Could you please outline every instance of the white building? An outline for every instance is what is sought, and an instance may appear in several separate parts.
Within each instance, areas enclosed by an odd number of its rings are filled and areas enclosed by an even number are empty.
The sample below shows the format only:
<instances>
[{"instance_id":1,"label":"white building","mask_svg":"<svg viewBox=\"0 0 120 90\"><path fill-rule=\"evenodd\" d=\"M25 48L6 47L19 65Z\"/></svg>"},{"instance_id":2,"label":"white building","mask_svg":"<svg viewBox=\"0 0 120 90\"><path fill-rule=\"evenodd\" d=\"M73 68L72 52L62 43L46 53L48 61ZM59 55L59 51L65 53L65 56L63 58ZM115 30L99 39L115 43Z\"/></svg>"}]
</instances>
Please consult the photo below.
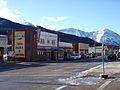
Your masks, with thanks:
<instances>
[{"instance_id":1,"label":"white building","mask_svg":"<svg viewBox=\"0 0 120 90\"><path fill-rule=\"evenodd\" d=\"M3 55L8 53L8 47L11 47L11 45L8 45L8 36L6 35L0 35L0 59L3 59Z\"/></svg>"},{"instance_id":2,"label":"white building","mask_svg":"<svg viewBox=\"0 0 120 90\"><path fill-rule=\"evenodd\" d=\"M58 46L58 36L55 31L50 30L40 27L38 27L37 32L37 51L38 59L45 60L57 60Z\"/></svg>"},{"instance_id":3,"label":"white building","mask_svg":"<svg viewBox=\"0 0 120 90\"><path fill-rule=\"evenodd\" d=\"M72 43L64 42L59 41L59 46L58 59L61 60L62 60L69 57L70 54L73 53L73 47Z\"/></svg>"}]
</instances>

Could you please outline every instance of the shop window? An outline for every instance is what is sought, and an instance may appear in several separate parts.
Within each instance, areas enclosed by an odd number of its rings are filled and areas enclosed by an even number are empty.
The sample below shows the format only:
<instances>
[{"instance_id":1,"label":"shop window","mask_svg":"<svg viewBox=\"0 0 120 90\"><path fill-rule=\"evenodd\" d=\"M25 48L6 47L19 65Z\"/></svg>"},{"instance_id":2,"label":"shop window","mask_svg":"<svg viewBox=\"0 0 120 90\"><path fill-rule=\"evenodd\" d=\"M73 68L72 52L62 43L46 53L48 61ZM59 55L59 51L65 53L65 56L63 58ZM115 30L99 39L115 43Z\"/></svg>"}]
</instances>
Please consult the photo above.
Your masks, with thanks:
<instances>
[{"instance_id":1,"label":"shop window","mask_svg":"<svg viewBox=\"0 0 120 90\"><path fill-rule=\"evenodd\" d=\"M40 55L43 55L44 54L43 51L40 51Z\"/></svg>"},{"instance_id":2,"label":"shop window","mask_svg":"<svg viewBox=\"0 0 120 90\"><path fill-rule=\"evenodd\" d=\"M39 55L39 49L37 52L37 55Z\"/></svg>"},{"instance_id":3,"label":"shop window","mask_svg":"<svg viewBox=\"0 0 120 90\"><path fill-rule=\"evenodd\" d=\"M37 55L44 55L44 51L42 51L38 50L37 53Z\"/></svg>"}]
</instances>

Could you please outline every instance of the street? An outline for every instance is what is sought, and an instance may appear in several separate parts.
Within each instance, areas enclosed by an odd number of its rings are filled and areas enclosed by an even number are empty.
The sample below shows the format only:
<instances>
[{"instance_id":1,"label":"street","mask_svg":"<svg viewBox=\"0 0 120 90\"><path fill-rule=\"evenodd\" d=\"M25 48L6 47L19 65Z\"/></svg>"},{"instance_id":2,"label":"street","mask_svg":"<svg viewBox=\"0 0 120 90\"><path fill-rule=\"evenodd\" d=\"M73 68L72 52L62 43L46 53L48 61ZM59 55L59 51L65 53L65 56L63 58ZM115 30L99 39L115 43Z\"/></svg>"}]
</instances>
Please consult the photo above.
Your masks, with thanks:
<instances>
[{"instance_id":1,"label":"street","mask_svg":"<svg viewBox=\"0 0 120 90\"><path fill-rule=\"evenodd\" d=\"M79 60L77 61L67 61L48 63L42 62L29 62L9 63L2 65L4 64L0 63L0 90L89 90L118 90L120 89L119 84L120 86L120 69L119 71L120 66L120 62L107 62L105 63L106 65L105 69L107 74L111 77L108 79L103 80L99 78L99 76L102 72L101 66L102 62L82 62Z\"/></svg>"}]
</instances>

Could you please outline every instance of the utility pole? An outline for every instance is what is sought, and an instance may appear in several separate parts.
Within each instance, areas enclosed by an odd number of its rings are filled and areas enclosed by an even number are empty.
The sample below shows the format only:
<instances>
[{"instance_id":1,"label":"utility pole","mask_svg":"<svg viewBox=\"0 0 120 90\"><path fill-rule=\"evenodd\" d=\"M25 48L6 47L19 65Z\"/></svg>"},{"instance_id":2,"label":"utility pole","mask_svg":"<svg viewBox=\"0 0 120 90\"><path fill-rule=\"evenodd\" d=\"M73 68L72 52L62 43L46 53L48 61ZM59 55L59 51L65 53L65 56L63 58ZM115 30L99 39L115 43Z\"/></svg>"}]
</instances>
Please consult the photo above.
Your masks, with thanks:
<instances>
[{"instance_id":1,"label":"utility pole","mask_svg":"<svg viewBox=\"0 0 120 90\"><path fill-rule=\"evenodd\" d=\"M104 44L102 44L102 74L105 74L105 70L104 63Z\"/></svg>"},{"instance_id":2,"label":"utility pole","mask_svg":"<svg viewBox=\"0 0 120 90\"><path fill-rule=\"evenodd\" d=\"M100 78L103 79L107 79L108 77L107 73L106 75L105 72L105 65L104 61L105 63L104 58L104 49L105 51L104 47L104 43L102 43L102 74L100 74Z\"/></svg>"}]
</instances>

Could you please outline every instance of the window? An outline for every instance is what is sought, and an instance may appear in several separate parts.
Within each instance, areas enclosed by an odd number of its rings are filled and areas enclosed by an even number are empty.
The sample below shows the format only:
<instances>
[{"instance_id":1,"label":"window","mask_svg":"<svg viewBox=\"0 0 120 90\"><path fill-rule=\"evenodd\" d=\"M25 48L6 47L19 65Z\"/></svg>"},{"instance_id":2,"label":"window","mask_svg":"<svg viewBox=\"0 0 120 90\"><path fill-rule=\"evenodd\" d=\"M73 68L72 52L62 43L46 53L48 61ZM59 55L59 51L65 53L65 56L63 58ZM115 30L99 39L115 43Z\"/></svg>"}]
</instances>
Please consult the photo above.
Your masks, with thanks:
<instances>
[{"instance_id":1,"label":"window","mask_svg":"<svg viewBox=\"0 0 120 90\"><path fill-rule=\"evenodd\" d=\"M52 45L55 45L55 40L52 40Z\"/></svg>"},{"instance_id":2,"label":"window","mask_svg":"<svg viewBox=\"0 0 120 90\"><path fill-rule=\"evenodd\" d=\"M43 44L44 44L44 39L40 39L40 43Z\"/></svg>"},{"instance_id":3,"label":"window","mask_svg":"<svg viewBox=\"0 0 120 90\"><path fill-rule=\"evenodd\" d=\"M39 49L37 52L37 55L39 55Z\"/></svg>"},{"instance_id":4,"label":"window","mask_svg":"<svg viewBox=\"0 0 120 90\"><path fill-rule=\"evenodd\" d=\"M50 44L50 40L47 40L47 43Z\"/></svg>"},{"instance_id":5,"label":"window","mask_svg":"<svg viewBox=\"0 0 120 90\"><path fill-rule=\"evenodd\" d=\"M43 55L44 53L44 51L38 50L37 53L37 55Z\"/></svg>"}]
</instances>

